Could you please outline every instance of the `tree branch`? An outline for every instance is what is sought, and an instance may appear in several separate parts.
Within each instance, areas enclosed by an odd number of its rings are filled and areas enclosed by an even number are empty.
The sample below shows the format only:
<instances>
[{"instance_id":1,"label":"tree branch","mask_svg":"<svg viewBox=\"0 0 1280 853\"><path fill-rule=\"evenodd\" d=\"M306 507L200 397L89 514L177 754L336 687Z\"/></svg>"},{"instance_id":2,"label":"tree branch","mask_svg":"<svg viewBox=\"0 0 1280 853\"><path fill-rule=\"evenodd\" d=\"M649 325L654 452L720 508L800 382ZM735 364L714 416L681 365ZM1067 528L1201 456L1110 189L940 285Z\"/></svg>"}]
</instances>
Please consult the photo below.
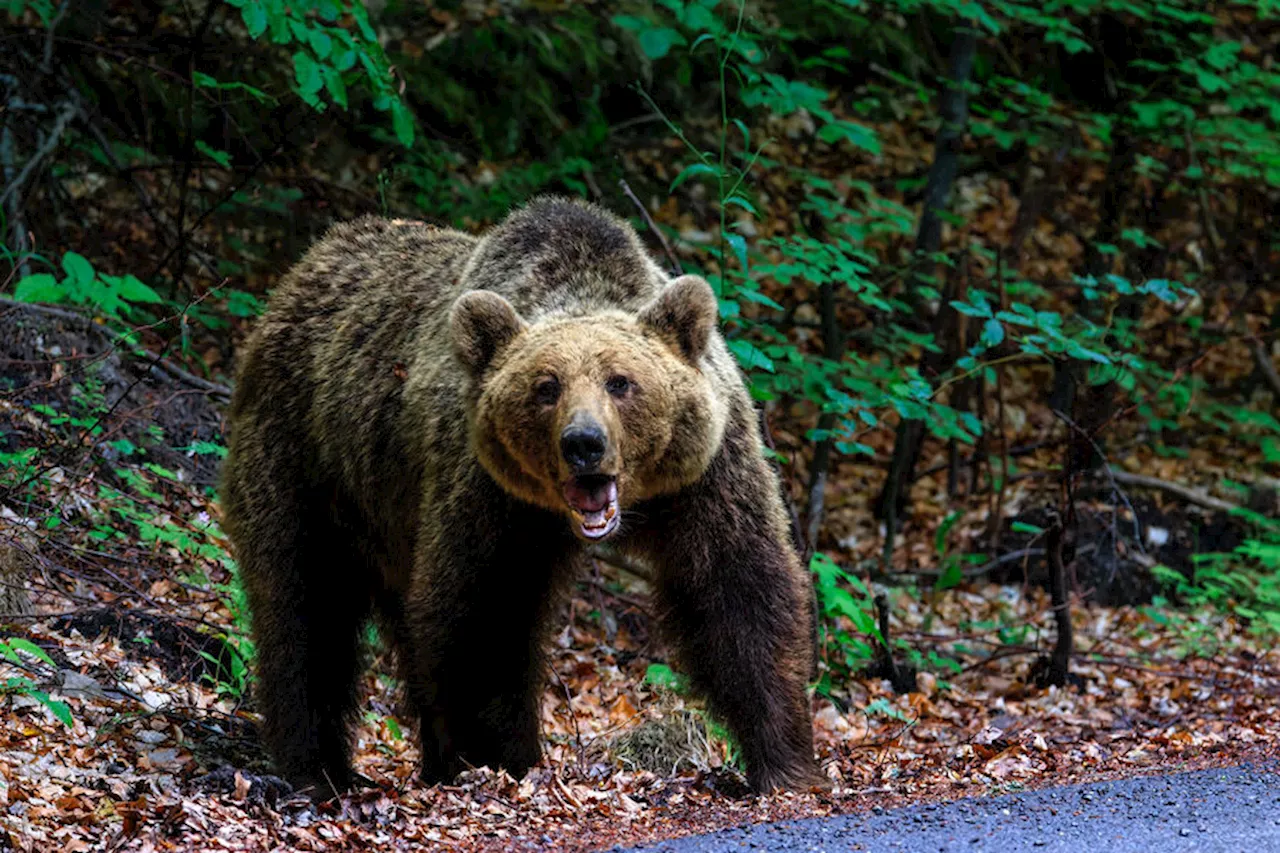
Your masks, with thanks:
<instances>
[{"instance_id":1,"label":"tree branch","mask_svg":"<svg viewBox=\"0 0 1280 853\"><path fill-rule=\"evenodd\" d=\"M683 274L683 269L677 256L665 235L658 227L646 207L632 190L625 179L619 179L619 185L623 192L639 211L649 228L655 235L660 242L671 265L672 274L678 276Z\"/></svg>"},{"instance_id":2,"label":"tree branch","mask_svg":"<svg viewBox=\"0 0 1280 853\"><path fill-rule=\"evenodd\" d=\"M59 107L49 134L40 147L24 166L13 181L0 194L0 207L4 206L11 197L16 197L19 192L41 161L56 149L71 120L79 110L72 101L63 101Z\"/></svg>"},{"instance_id":3,"label":"tree branch","mask_svg":"<svg viewBox=\"0 0 1280 853\"><path fill-rule=\"evenodd\" d=\"M1114 481L1128 485L1160 491L1177 497L1184 501L1212 509L1230 513L1242 509L1239 506L1192 488L1150 476L1113 470L1109 473Z\"/></svg>"}]
</instances>

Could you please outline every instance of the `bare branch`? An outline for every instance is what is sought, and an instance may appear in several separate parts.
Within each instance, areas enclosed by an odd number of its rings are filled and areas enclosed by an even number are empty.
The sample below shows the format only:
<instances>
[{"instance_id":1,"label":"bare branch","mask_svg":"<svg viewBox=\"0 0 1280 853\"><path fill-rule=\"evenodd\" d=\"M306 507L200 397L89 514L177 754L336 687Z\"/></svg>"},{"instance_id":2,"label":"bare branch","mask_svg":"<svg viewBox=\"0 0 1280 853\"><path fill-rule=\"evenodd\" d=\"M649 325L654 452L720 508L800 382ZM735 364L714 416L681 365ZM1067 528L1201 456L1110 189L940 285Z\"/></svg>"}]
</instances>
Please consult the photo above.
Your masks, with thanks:
<instances>
[{"instance_id":1,"label":"bare branch","mask_svg":"<svg viewBox=\"0 0 1280 853\"><path fill-rule=\"evenodd\" d=\"M670 262L672 274L678 276L683 274L683 269L675 252L664 234L658 227L646 207L632 190L625 179L619 179L619 186L640 212L650 230L654 233L661 244Z\"/></svg>"},{"instance_id":2,"label":"bare branch","mask_svg":"<svg viewBox=\"0 0 1280 853\"><path fill-rule=\"evenodd\" d=\"M72 101L64 101L59 105L51 130L40 147L24 166L13 181L0 194L0 207L4 206L11 197L16 197L23 186L44 158L50 155L58 146L71 120L78 112L77 106Z\"/></svg>"},{"instance_id":3,"label":"bare branch","mask_svg":"<svg viewBox=\"0 0 1280 853\"><path fill-rule=\"evenodd\" d=\"M1237 505L1212 496L1199 490L1150 476L1120 471L1112 471L1111 476L1117 482L1132 486L1160 491L1177 497L1187 502L1208 508L1230 513L1242 509Z\"/></svg>"}]
</instances>

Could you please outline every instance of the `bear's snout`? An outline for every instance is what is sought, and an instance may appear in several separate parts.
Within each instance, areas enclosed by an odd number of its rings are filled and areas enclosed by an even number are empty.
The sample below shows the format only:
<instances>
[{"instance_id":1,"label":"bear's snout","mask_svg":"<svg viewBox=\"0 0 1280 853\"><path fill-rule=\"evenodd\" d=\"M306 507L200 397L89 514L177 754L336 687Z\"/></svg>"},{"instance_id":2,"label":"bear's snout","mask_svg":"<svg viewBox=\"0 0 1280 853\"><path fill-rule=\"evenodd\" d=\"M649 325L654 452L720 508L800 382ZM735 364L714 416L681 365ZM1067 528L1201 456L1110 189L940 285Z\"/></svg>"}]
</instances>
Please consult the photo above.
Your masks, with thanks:
<instances>
[{"instance_id":1,"label":"bear's snout","mask_svg":"<svg viewBox=\"0 0 1280 853\"><path fill-rule=\"evenodd\" d=\"M589 474L597 471L607 449L606 437L602 428L594 422L578 422L569 424L562 432L560 439L560 449L564 460L575 475Z\"/></svg>"}]
</instances>

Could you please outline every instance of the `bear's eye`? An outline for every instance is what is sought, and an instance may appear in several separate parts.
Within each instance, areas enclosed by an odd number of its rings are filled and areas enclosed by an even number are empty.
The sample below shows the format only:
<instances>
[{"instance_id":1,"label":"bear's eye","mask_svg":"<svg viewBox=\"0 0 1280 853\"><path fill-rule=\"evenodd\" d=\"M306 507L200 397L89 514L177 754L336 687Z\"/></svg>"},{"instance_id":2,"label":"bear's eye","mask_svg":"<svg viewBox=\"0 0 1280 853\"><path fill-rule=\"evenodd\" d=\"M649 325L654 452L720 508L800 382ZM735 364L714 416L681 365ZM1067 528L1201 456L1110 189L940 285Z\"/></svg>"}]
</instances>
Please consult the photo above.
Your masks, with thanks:
<instances>
[{"instance_id":1,"label":"bear's eye","mask_svg":"<svg viewBox=\"0 0 1280 853\"><path fill-rule=\"evenodd\" d=\"M617 398L625 397L629 393L633 386L631 380L624 376L620 375L613 375L604 383L609 394Z\"/></svg>"},{"instance_id":2,"label":"bear's eye","mask_svg":"<svg viewBox=\"0 0 1280 853\"><path fill-rule=\"evenodd\" d=\"M561 390L559 381L554 377L548 377L542 379L535 384L534 389L534 399L537 404L545 406L549 406L555 404L558 400Z\"/></svg>"}]
</instances>

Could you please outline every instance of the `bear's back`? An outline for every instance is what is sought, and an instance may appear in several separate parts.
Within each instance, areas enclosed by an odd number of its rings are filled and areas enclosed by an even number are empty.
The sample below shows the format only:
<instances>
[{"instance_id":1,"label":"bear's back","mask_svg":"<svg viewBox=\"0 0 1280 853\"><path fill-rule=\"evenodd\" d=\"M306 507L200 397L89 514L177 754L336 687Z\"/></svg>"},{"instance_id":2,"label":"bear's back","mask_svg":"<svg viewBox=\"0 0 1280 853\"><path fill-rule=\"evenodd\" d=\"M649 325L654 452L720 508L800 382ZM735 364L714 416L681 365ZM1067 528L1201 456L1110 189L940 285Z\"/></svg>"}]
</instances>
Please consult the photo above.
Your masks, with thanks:
<instances>
[{"instance_id":1,"label":"bear's back","mask_svg":"<svg viewBox=\"0 0 1280 853\"><path fill-rule=\"evenodd\" d=\"M462 289L492 290L504 296L524 319L533 322L553 314L586 314L606 310L637 311L658 293L668 278L651 258L631 225L603 208L581 200L544 195L517 210L483 236L469 260L463 276Z\"/></svg>"}]
</instances>

